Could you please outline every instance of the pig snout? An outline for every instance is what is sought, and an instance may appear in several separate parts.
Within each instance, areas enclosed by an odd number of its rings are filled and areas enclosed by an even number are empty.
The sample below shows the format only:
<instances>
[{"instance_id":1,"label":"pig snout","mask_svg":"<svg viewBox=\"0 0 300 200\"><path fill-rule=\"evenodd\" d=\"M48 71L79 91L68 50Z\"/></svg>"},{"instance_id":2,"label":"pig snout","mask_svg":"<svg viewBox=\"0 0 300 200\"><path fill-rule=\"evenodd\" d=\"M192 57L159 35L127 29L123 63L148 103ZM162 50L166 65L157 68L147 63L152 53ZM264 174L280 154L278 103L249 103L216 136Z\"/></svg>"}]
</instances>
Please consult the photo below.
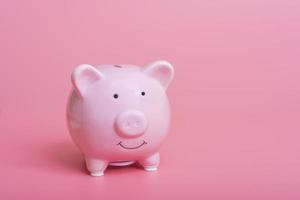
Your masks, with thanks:
<instances>
[{"instance_id":1,"label":"pig snout","mask_svg":"<svg viewBox=\"0 0 300 200\"><path fill-rule=\"evenodd\" d=\"M148 124L147 120L145 116L141 111L135 110L127 110L122 112L117 116L116 121L116 128L119 135L126 138L134 138L143 135L147 128Z\"/></svg>"}]
</instances>

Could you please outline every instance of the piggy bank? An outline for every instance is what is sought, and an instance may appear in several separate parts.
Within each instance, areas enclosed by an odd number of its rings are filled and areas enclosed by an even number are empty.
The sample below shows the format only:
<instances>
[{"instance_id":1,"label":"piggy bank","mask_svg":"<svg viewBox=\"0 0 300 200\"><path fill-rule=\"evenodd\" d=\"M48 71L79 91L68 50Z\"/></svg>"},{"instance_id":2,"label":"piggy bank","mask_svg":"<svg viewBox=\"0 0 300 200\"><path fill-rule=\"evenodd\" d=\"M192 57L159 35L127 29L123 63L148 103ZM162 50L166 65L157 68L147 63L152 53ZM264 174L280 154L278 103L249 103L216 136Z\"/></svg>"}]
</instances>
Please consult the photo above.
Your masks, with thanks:
<instances>
[{"instance_id":1,"label":"piggy bank","mask_svg":"<svg viewBox=\"0 0 300 200\"><path fill-rule=\"evenodd\" d=\"M156 171L160 163L159 148L167 135L170 123L170 107L166 91L174 75L174 70L171 64L166 61L157 61L143 67L139 67L132 65L104 65L96 67L87 64L79 65L73 72L71 78L73 88L68 100L67 111L67 122L69 131L72 138L81 151L85 159L87 169L92 176L102 176L108 165L123 166L132 164L136 162L140 164L146 171Z\"/></svg>"}]
</instances>

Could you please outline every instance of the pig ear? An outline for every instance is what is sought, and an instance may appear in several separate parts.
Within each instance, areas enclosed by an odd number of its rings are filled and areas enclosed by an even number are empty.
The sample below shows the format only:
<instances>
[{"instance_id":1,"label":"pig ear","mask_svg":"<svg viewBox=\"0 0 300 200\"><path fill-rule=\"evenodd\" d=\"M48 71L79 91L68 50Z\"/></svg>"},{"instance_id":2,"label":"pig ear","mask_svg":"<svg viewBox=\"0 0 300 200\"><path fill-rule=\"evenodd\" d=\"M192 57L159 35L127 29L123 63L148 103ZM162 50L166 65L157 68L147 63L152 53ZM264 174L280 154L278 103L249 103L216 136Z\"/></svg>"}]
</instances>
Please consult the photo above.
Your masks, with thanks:
<instances>
[{"instance_id":1,"label":"pig ear","mask_svg":"<svg viewBox=\"0 0 300 200\"><path fill-rule=\"evenodd\" d=\"M83 97L86 90L89 86L95 82L100 80L103 79L103 74L97 70L97 69L90 65L86 64L82 64L75 68L73 72L71 77L72 83L76 91L79 95L79 96Z\"/></svg>"},{"instance_id":2,"label":"pig ear","mask_svg":"<svg viewBox=\"0 0 300 200\"><path fill-rule=\"evenodd\" d=\"M143 69L144 73L160 82L162 86L166 89L172 80L174 75L174 69L172 65L169 62L165 61L156 61L152 63L151 63L148 65Z\"/></svg>"}]
</instances>

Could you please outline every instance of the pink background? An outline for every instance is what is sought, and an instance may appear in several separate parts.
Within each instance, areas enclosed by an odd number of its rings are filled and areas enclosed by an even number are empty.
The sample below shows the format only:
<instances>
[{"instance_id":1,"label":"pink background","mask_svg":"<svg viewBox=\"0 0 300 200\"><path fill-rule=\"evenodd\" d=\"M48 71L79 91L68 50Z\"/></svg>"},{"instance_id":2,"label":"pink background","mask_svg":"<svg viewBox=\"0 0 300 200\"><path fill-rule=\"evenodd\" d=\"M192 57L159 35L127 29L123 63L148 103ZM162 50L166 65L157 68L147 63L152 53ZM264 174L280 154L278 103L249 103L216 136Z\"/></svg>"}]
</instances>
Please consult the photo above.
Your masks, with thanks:
<instances>
[{"instance_id":1,"label":"pink background","mask_svg":"<svg viewBox=\"0 0 300 200\"><path fill-rule=\"evenodd\" d=\"M300 55L300 0L250 0L246 1L232 0L187 0L183 1L165 0L90 1L68 0L1 1L0 12L0 129L1 133L0 148L1 161L0 168L0 199L154 199L159 197L198 199L300 199ZM65 118L65 106L70 87L70 73L75 66L82 63L98 64L109 63L128 63L142 65L157 59L165 59L172 62L176 70L176 77L168 92L173 107L173 121L170 135L161 150L162 160L160 170L154 173L147 173L135 167L110 168L104 177L94 178L87 175L79 151L73 144L66 129Z\"/></svg>"}]
</instances>

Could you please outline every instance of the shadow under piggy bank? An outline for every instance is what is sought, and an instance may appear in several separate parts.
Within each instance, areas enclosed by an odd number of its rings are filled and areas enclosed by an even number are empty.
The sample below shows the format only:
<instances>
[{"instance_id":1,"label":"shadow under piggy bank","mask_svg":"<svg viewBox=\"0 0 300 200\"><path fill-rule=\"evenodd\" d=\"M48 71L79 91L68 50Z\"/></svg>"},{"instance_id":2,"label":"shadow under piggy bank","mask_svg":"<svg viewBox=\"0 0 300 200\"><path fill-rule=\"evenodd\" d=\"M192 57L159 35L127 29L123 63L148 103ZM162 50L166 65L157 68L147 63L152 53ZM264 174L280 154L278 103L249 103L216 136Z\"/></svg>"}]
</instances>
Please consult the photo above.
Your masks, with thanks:
<instances>
[{"instance_id":1,"label":"shadow under piggy bank","mask_svg":"<svg viewBox=\"0 0 300 200\"><path fill-rule=\"evenodd\" d=\"M59 171L65 173L73 173L77 174L79 173L83 175L89 175L89 173L87 169L86 168L85 161L83 155L78 149L72 142L59 142L48 145L47 148L46 155L47 159L52 163L47 166L53 171L57 172ZM118 173L116 174L127 172L133 170L138 170L138 169L142 170L141 166L137 163L133 163L133 164L126 166L111 166L109 165L105 172L105 173L109 174L114 173Z\"/></svg>"},{"instance_id":2,"label":"shadow under piggy bank","mask_svg":"<svg viewBox=\"0 0 300 200\"><path fill-rule=\"evenodd\" d=\"M85 165L83 156L77 148L72 142L56 142L58 143L54 143L47 145L46 152L45 152L47 159L52 163L49 163L49 167L51 167L53 171L71 172L74 173L87 173L86 168L85 170Z\"/></svg>"}]
</instances>

